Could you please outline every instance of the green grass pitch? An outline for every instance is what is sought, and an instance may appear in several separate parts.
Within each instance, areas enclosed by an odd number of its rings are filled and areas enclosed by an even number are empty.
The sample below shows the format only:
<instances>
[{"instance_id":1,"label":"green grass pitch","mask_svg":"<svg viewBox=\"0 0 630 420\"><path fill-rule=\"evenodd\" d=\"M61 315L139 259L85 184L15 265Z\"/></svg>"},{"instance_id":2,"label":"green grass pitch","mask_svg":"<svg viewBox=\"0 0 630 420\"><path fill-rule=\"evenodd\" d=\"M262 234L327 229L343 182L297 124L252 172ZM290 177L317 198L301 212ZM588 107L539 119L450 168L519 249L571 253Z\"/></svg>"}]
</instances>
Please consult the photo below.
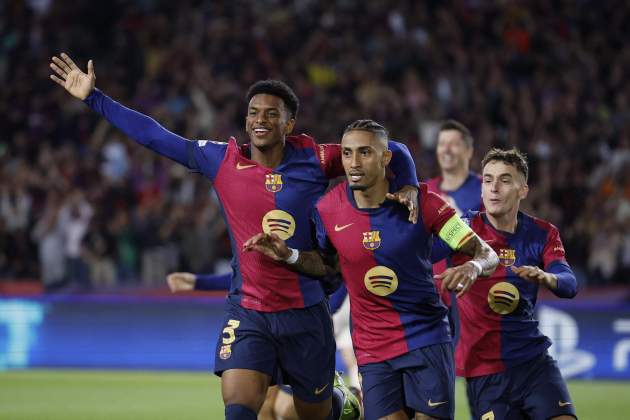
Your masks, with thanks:
<instances>
[{"instance_id":1,"label":"green grass pitch","mask_svg":"<svg viewBox=\"0 0 630 420\"><path fill-rule=\"evenodd\" d=\"M219 379L210 374L198 373L163 372L44 370L0 371L0 420L109 420L116 419L151 420L221 419L223 415L223 406L221 401ZM630 419L630 382L570 381L569 388L581 420L613 420ZM456 393L457 397L456 420L469 420L463 382L458 380Z\"/></svg>"}]
</instances>

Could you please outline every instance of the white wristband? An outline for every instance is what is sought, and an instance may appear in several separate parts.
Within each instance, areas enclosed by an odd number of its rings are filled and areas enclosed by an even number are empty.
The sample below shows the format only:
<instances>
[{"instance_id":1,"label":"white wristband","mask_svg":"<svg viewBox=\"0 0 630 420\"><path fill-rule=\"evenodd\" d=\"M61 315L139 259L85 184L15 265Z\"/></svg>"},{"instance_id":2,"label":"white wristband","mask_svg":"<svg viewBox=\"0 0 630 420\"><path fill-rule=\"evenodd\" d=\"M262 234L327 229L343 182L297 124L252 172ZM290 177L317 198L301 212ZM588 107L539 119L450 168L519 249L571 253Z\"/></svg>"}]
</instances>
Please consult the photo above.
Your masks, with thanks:
<instances>
[{"instance_id":1,"label":"white wristband","mask_svg":"<svg viewBox=\"0 0 630 420\"><path fill-rule=\"evenodd\" d=\"M295 264L297 261L299 257L299 252L298 250L293 248L289 248L289 249L291 252L290 256L285 259L285 262L289 264Z\"/></svg>"},{"instance_id":2,"label":"white wristband","mask_svg":"<svg viewBox=\"0 0 630 420\"><path fill-rule=\"evenodd\" d=\"M470 263L475 267L476 267L478 272L477 276L479 276L483 273L483 269L480 263L476 261L472 260L468 261Z\"/></svg>"}]
</instances>

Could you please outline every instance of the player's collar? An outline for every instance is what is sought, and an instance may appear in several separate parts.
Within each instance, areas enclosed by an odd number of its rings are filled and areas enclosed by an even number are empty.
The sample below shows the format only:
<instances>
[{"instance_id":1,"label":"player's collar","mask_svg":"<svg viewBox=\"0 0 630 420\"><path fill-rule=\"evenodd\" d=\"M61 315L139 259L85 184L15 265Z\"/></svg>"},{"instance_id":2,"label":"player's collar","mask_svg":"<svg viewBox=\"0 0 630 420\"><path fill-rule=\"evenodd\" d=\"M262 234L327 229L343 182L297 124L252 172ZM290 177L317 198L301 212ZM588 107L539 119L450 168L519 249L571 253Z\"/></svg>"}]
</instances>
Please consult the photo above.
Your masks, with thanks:
<instances>
[{"instance_id":1,"label":"player's collar","mask_svg":"<svg viewBox=\"0 0 630 420\"><path fill-rule=\"evenodd\" d=\"M520 211L518 211L517 216L517 222L514 233L509 232L498 229L494 227L488 218L485 211L479 213L484 223L485 224L498 233L506 237L512 237L518 235L522 229L523 225L523 220L524 214Z\"/></svg>"}]
</instances>

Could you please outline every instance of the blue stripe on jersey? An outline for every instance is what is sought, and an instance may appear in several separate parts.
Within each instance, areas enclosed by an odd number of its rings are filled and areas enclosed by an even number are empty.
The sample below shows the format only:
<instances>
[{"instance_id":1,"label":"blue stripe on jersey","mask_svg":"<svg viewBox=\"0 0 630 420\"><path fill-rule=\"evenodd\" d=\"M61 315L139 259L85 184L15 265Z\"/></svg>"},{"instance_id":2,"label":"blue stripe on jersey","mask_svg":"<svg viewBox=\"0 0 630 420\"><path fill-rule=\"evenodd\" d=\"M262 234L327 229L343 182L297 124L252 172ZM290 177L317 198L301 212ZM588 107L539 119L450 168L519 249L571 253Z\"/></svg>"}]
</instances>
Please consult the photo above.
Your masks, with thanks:
<instances>
[{"instance_id":1,"label":"blue stripe on jersey","mask_svg":"<svg viewBox=\"0 0 630 420\"><path fill-rule=\"evenodd\" d=\"M450 341L446 306L442 303L435 286L432 275L432 267L430 256L433 235L425 231L423 220L420 212L417 224L413 225L408 222L408 212L406 208L394 202L386 202L378 209L361 209L370 214L371 229L380 231L382 245L373 251L376 262L393 270L398 278L398 289L387 297L393 308L398 314L405 333L408 349L412 350L429 345ZM348 195L353 200L352 194Z\"/></svg>"},{"instance_id":2,"label":"blue stripe on jersey","mask_svg":"<svg viewBox=\"0 0 630 420\"><path fill-rule=\"evenodd\" d=\"M290 184L290 188L285 188L274 195L276 209L286 211L294 217L296 228L293 236L286 241L287 246L305 251L313 250L316 246L310 221L313 209L317 201L324 193L328 185L328 180L320 169L319 160L313 148L297 148L287 141L285 148L285 155L282 163L277 167L275 172L281 173L285 184ZM304 302L304 306L309 306L321 301L324 297L322 286L319 280L299 274L298 279Z\"/></svg>"},{"instance_id":3,"label":"blue stripe on jersey","mask_svg":"<svg viewBox=\"0 0 630 420\"><path fill-rule=\"evenodd\" d=\"M519 291L520 299L518 307L512 314L504 315L501 319L501 329L507 333L501 335L501 356L507 367L517 365L530 358L545 351L551 344L550 340L538 330L538 322L535 317L535 308L539 287L536 283L517 277L508 266L506 270L509 282L515 285ZM541 266L541 256L547 240L547 232L535 224L532 219L519 212L518 217L518 226L514 234L502 232L509 246L516 251L516 260L512 266L521 266L526 265Z\"/></svg>"}]
</instances>

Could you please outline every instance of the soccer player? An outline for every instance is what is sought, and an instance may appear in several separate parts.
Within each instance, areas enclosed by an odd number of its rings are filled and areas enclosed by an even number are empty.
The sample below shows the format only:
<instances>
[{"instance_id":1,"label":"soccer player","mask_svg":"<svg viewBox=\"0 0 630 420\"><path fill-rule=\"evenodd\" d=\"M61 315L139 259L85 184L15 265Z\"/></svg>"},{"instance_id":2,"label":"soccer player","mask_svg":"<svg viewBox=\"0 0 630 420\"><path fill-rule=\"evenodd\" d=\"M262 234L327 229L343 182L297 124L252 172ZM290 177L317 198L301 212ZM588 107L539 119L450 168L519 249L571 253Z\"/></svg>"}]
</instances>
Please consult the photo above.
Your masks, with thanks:
<instances>
[{"instance_id":1,"label":"soccer player","mask_svg":"<svg viewBox=\"0 0 630 420\"><path fill-rule=\"evenodd\" d=\"M453 120L447 120L439 127L436 151L436 155L441 174L427 181L428 189L439 195L456 210L459 215L465 214L469 211L479 211L481 207L481 177L469 169L474 150L473 146L474 140L470 130L460 122Z\"/></svg>"},{"instance_id":2,"label":"soccer player","mask_svg":"<svg viewBox=\"0 0 630 420\"><path fill-rule=\"evenodd\" d=\"M180 292L229 290L230 285L230 275L197 274L186 272L174 272L167 275L167 283L171 292L176 293ZM299 418L296 412L290 387L286 386L270 386L264 403L258 415L258 420L274 419L279 420L298 420ZM346 305L347 297L345 288L343 284L330 298L330 309L333 316L333 322L336 328L335 318L339 313L342 302ZM345 395L351 392L357 396L359 384L354 385L350 382L347 386L338 376L335 385ZM335 339L338 344L338 334L335 329ZM351 406L348 401L344 405ZM349 415L341 418L351 418ZM352 350L351 341L350 342L350 350Z\"/></svg>"},{"instance_id":3,"label":"soccer player","mask_svg":"<svg viewBox=\"0 0 630 420\"><path fill-rule=\"evenodd\" d=\"M557 228L548 222L528 215L519 211L520 202L528 195L528 166L525 156L515 149L507 150L494 149L487 153L482 162L482 195L485 212L475 212L468 215L471 228L499 254L500 266L491 276L478 280L466 295L458 298L461 332L455 355L457 375L466 377L468 399L474 419L568 419L576 417L574 406L556 362L546 353L551 341L539 332L534 312L539 287L546 287L559 297L572 298L577 293L576 279L565 259L565 252ZM452 258L455 263L463 263L468 257L456 253ZM438 254L450 252L437 242L433 251Z\"/></svg>"},{"instance_id":4,"label":"soccer player","mask_svg":"<svg viewBox=\"0 0 630 420\"><path fill-rule=\"evenodd\" d=\"M174 293L196 291L227 291L230 287L231 276L226 274L222 275L202 274L196 274L188 272L174 272L167 275L167 283L171 292ZM265 400L261 408L258 413L258 420L299 420L293 401L292 393L286 392L286 388L273 385L268 388Z\"/></svg>"},{"instance_id":5,"label":"soccer player","mask_svg":"<svg viewBox=\"0 0 630 420\"><path fill-rule=\"evenodd\" d=\"M433 280L430 260L433 235L437 235L453 248L474 258L460 266L450 268L441 274L443 287L465 293L479 275L491 273L498 264L497 255L471 231L450 206L436 194L428 192L425 184L420 184L418 224L407 224L405 210L384 200L392 186L385 177L385 170L391 158L391 151L387 150L387 131L379 124L370 120L358 120L347 127L342 138L342 158L347 180L330 191L318 202L313 215L320 251L290 249L283 240L274 234L260 233L246 242L243 248L248 251L258 251L277 261L283 261L294 269L315 276L323 276L331 270L325 262L336 255L350 298L353 343L359 366L366 419L408 419L408 410L414 413L416 419L453 418L454 402L454 371L451 342L445 307L440 300Z\"/></svg>"},{"instance_id":6,"label":"soccer player","mask_svg":"<svg viewBox=\"0 0 630 420\"><path fill-rule=\"evenodd\" d=\"M218 341L215 356L215 373L222 377L222 391L226 419L254 419L263 403L268 387L277 380L280 371L283 383L291 385L297 412L303 418L316 419L337 418L344 401L337 397L332 405L335 350L330 314L321 282L311 277L298 274L281 264L254 253L242 253L240 244L260 230L276 233L293 245L303 249L313 249L309 218L315 203L328 186L328 180L343 174L339 145L319 145L308 135L291 136L299 106L298 98L286 84L278 81L260 81L251 86L247 94L248 106L244 125L251 143L239 146L233 137L227 144L205 140L189 141L167 130L151 118L123 106L96 89L93 61L88 61L88 73L83 73L68 55L51 58L52 79L137 142L211 179L222 204L233 249L233 275L226 305L225 327ZM410 208L410 221L416 217L417 180L412 160L404 146L391 141L400 162L394 169L399 175L400 184L409 186L392 196Z\"/></svg>"}]
</instances>

